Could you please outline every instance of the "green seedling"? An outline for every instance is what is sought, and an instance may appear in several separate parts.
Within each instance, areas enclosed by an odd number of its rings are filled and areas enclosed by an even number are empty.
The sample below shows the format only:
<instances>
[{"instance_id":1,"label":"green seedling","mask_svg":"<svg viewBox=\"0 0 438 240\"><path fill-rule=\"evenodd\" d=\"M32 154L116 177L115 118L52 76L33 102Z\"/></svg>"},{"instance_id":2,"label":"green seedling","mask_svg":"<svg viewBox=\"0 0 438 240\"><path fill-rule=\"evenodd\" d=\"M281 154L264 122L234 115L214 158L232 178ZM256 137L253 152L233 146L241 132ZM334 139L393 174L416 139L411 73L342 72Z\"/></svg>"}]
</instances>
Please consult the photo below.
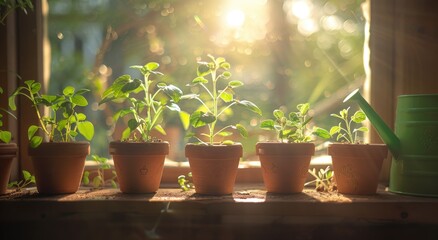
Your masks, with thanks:
<instances>
[{"instance_id":1,"label":"green seedling","mask_svg":"<svg viewBox=\"0 0 438 240\"><path fill-rule=\"evenodd\" d=\"M201 144L212 145L215 143L215 138L219 136L224 137L228 137L234 133L230 130L234 129L238 131L242 137L247 137L248 133L244 126L240 124L234 124L228 125L218 130L216 128L219 117L225 113L229 109L235 105L240 105L251 111L261 115L261 110L253 103L247 100L238 100L236 97L235 89L244 85L242 81L231 80L230 64L224 58L220 57L216 58L208 54L211 62L198 62L197 76L189 86L199 86L204 90L205 94L193 94L185 95L184 98L191 99L196 99L201 105L189 117L190 126L196 128L208 126L208 131L205 133L201 133L201 136L207 137L208 141L204 141L199 137L194 134L188 134L188 137L195 137ZM218 84L219 81L228 81L224 88L219 89ZM229 139L221 143L224 144L234 144Z\"/></svg>"},{"instance_id":2,"label":"green seedling","mask_svg":"<svg viewBox=\"0 0 438 240\"><path fill-rule=\"evenodd\" d=\"M18 191L21 191L27 186L33 183L34 184L36 183L35 178L31 173L25 170L22 171L23 179L19 181L15 181L11 182L8 184L8 188L15 188L17 192Z\"/></svg>"},{"instance_id":3,"label":"green seedling","mask_svg":"<svg viewBox=\"0 0 438 240\"><path fill-rule=\"evenodd\" d=\"M164 110L181 111L177 104L180 100L183 92L177 87L173 85L167 85L164 83L156 83L158 80L150 78L153 76L162 76L163 74L157 71L159 64L154 62L150 62L143 66L131 66L130 68L138 70L143 76L143 80L133 78L129 75L123 75L117 78L114 82L103 94L100 104L111 101L119 103L127 102L128 105L115 113L113 117L115 123L121 118L128 116L130 117L127 123L127 128L123 131L121 141L147 142L151 142L155 141L150 132L154 129L164 135L167 134L160 123L162 120L162 114Z\"/></svg>"},{"instance_id":4,"label":"green seedling","mask_svg":"<svg viewBox=\"0 0 438 240\"><path fill-rule=\"evenodd\" d=\"M180 175L178 178L178 182L180 186L183 191L188 191L192 189L195 189L195 187L192 181L192 174L193 173L189 172L186 177L185 175Z\"/></svg>"},{"instance_id":5,"label":"green seedling","mask_svg":"<svg viewBox=\"0 0 438 240\"><path fill-rule=\"evenodd\" d=\"M318 191L322 192L335 191L336 189L336 185L334 179L334 171L330 170L330 166L328 166L324 169L320 169L317 173L315 168L314 167L311 171L309 168L308 172L316 179L309 182L305 183L305 186L315 183L315 190Z\"/></svg>"},{"instance_id":6,"label":"green seedling","mask_svg":"<svg viewBox=\"0 0 438 240\"><path fill-rule=\"evenodd\" d=\"M43 137L36 135L39 129L42 131L50 142L58 141L65 142L74 141L77 135L80 134L88 140L92 139L94 135L94 127L92 123L86 120L87 118L85 114L77 112L76 108L88 106L88 102L83 95L90 90L84 89L76 91L74 87L70 86L64 87L62 94L54 95L48 95L40 94L41 84L32 80L27 80L24 86L18 87L15 91L9 98L9 106L12 110L16 110L15 99L19 94L26 97L32 104L39 120L39 126L31 125L28 129L28 136L32 149L37 147L43 142ZM43 115L40 106L48 107L49 111L49 115Z\"/></svg>"},{"instance_id":7,"label":"green seedling","mask_svg":"<svg viewBox=\"0 0 438 240\"><path fill-rule=\"evenodd\" d=\"M297 104L297 112L292 112L287 115L281 110L279 109L274 110L273 113L275 119L269 119L262 121L260 126L262 129L274 131L277 133L277 138L279 142L283 142L292 143L290 142L301 143L310 142L312 139L307 126L312 119L313 118L308 116L310 108L310 103Z\"/></svg>"},{"instance_id":8,"label":"green seedling","mask_svg":"<svg viewBox=\"0 0 438 240\"><path fill-rule=\"evenodd\" d=\"M97 163L98 163L98 167L96 170L92 171L84 171L82 182L84 185L88 185L90 183L90 179L89 177L92 172L96 173L96 175L92 180L92 184L94 188L104 187L105 185L109 183L113 188L117 188L117 184L115 180L117 179L117 175L115 171L113 169L112 173L112 177L109 179L105 180L105 170L111 169L111 165L109 164L108 159L104 157L100 157L97 155L92 155L92 160Z\"/></svg>"},{"instance_id":9,"label":"green seedling","mask_svg":"<svg viewBox=\"0 0 438 240\"><path fill-rule=\"evenodd\" d=\"M358 136L358 132L367 132L369 128L362 126L362 122L366 120L366 116L364 112L360 110L356 111L350 118L349 113L349 108L341 110L339 114L331 114L331 116L339 119L342 121L338 125L331 127L330 131L321 128L317 128L314 132L316 135L325 139L332 138L336 137L336 141L340 142L355 143L360 143ZM354 123L359 125L359 127L355 128L351 125Z\"/></svg>"},{"instance_id":10,"label":"green seedling","mask_svg":"<svg viewBox=\"0 0 438 240\"><path fill-rule=\"evenodd\" d=\"M8 143L11 141L12 137L12 135L10 131L4 130L2 129L4 125L3 120L3 114L0 113L0 142L7 143ZM12 116L12 117L16 118L15 115L14 115L6 109L2 108L0 108L0 112L1 111ZM0 86L0 94L3 94L3 90Z\"/></svg>"}]
</instances>

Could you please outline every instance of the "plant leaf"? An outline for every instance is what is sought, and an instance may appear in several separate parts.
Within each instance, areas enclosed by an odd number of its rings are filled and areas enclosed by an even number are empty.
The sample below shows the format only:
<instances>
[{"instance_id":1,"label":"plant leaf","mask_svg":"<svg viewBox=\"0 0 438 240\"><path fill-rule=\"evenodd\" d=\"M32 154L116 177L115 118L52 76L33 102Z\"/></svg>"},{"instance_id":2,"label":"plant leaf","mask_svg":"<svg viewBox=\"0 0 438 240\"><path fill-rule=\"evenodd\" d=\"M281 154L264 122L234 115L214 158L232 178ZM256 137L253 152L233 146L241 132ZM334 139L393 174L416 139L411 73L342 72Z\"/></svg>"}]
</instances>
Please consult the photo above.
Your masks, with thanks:
<instances>
[{"instance_id":1,"label":"plant leaf","mask_svg":"<svg viewBox=\"0 0 438 240\"><path fill-rule=\"evenodd\" d=\"M3 143L8 143L10 142L12 138L12 134L8 131L1 131L0 129L0 141L5 142Z\"/></svg>"},{"instance_id":2,"label":"plant leaf","mask_svg":"<svg viewBox=\"0 0 438 240\"><path fill-rule=\"evenodd\" d=\"M135 130L139 125L140 123L136 121L138 120L134 119L130 119L128 122L128 126L130 130L131 128L131 131Z\"/></svg>"},{"instance_id":3,"label":"plant leaf","mask_svg":"<svg viewBox=\"0 0 438 240\"><path fill-rule=\"evenodd\" d=\"M318 127L314 127L313 132L313 134L324 139L327 139L331 138L331 134L325 129Z\"/></svg>"},{"instance_id":4,"label":"plant leaf","mask_svg":"<svg viewBox=\"0 0 438 240\"><path fill-rule=\"evenodd\" d=\"M22 170L22 173L24 180L28 180L31 179L32 175L30 174L31 173L25 170Z\"/></svg>"},{"instance_id":5,"label":"plant leaf","mask_svg":"<svg viewBox=\"0 0 438 240\"><path fill-rule=\"evenodd\" d=\"M94 125L89 121L82 121L77 123L79 133L84 136L87 140L91 141L94 135Z\"/></svg>"},{"instance_id":6,"label":"plant leaf","mask_svg":"<svg viewBox=\"0 0 438 240\"><path fill-rule=\"evenodd\" d=\"M244 126L240 124L236 124L236 128L242 137L247 138L248 136L248 132Z\"/></svg>"},{"instance_id":7,"label":"plant leaf","mask_svg":"<svg viewBox=\"0 0 438 240\"><path fill-rule=\"evenodd\" d=\"M224 137L230 136L234 133L227 131L221 131L223 132L219 132L218 135Z\"/></svg>"},{"instance_id":8,"label":"plant leaf","mask_svg":"<svg viewBox=\"0 0 438 240\"><path fill-rule=\"evenodd\" d=\"M302 104L298 104L298 106L297 107L301 114L303 116L307 114L310 108L310 104L309 103L306 103Z\"/></svg>"},{"instance_id":9,"label":"plant leaf","mask_svg":"<svg viewBox=\"0 0 438 240\"><path fill-rule=\"evenodd\" d=\"M163 135L167 135L166 132L162 126L158 124L159 125L155 125L154 129L155 127L155 131L156 130Z\"/></svg>"},{"instance_id":10,"label":"plant leaf","mask_svg":"<svg viewBox=\"0 0 438 240\"><path fill-rule=\"evenodd\" d=\"M192 81L193 84L197 84L201 83L204 84L208 83L208 80L201 76L200 76L198 77L197 77L194 79Z\"/></svg>"},{"instance_id":11,"label":"plant leaf","mask_svg":"<svg viewBox=\"0 0 438 240\"><path fill-rule=\"evenodd\" d=\"M194 127L196 128L199 127L206 125L206 124L214 122L217 119L210 113L206 113L202 111L196 111L190 115L190 124Z\"/></svg>"},{"instance_id":12,"label":"plant leaf","mask_svg":"<svg viewBox=\"0 0 438 240\"><path fill-rule=\"evenodd\" d=\"M182 123L184 130L187 130L189 128L190 122L190 114L184 111L180 111L179 113L180 119Z\"/></svg>"},{"instance_id":13,"label":"plant leaf","mask_svg":"<svg viewBox=\"0 0 438 240\"><path fill-rule=\"evenodd\" d=\"M84 172L83 176L82 181L84 185L88 185L89 183L89 173L88 171L84 171Z\"/></svg>"},{"instance_id":14,"label":"plant leaf","mask_svg":"<svg viewBox=\"0 0 438 240\"><path fill-rule=\"evenodd\" d=\"M129 93L135 90L142 84L141 80L137 79L132 79L134 80L130 81L123 85L123 87L119 90L124 93Z\"/></svg>"},{"instance_id":15,"label":"plant leaf","mask_svg":"<svg viewBox=\"0 0 438 240\"><path fill-rule=\"evenodd\" d=\"M233 101L233 95L225 91L222 91L220 94L220 98L225 102L227 103Z\"/></svg>"},{"instance_id":16,"label":"plant leaf","mask_svg":"<svg viewBox=\"0 0 438 240\"><path fill-rule=\"evenodd\" d=\"M169 86L160 87L163 91L166 94L176 103L178 103L180 100L183 94L182 90L177 87L173 85L167 85Z\"/></svg>"},{"instance_id":17,"label":"plant leaf","mask_svg":"<svg viewBox=\"0 0 438 240\"><path fill-rule=\"evenodd\" d=\"M198 77L202 77L208 75L211 71L210 67L209 67L208 63L201 62L197 64L199 64L199 65L197 69L197 75Z\"/></svg>"},{"instance_id":18,"label":"plant leaf","mask_svg":"<svg viewBox=\"0 0 438 240\"><path fill-rule=\"evenodd\" d=\"M72 96L74 94L75 90L75 88L71 86L68 86L63 89L63 94L66 96Z\"/></svg>"},{"instance_id":19,"label":"plant leaf","mask_svg":"<svg viewBox=\"0 0 438 240\"><path fill-rule=\"evenodd\" d=\"M284 117L284 112L278 109L275 109L273 112L273 114L276 119L280 119Z\"/></svg>"},{"instance_id":20,"label":"plant leaf","mask_svg":"<svg viewBox=\"0 0 438 240\"><path fill-rule=\"evenodd\" d=\"M180 112L179 111L181 110L179 106L178 105L174 103L170 103L170 104L166 106L169 110L174 111Z\"/></svg>"},{"instance_id":21,"label":"plant leaf","mask_svg":"<svg viewBox=\"0 0 438 240\"><path fill-rule=\"evenodd\" d=\"M354 128L353 133L358 131L363 132L367 132L368 130L368 128L366 127L361 127L357 129L355 129Z\"/></svg>"},{"instance_id":22,"label":"plant leaf","mask_svg":"<svg viewBox=\"0 0 438 240\"><path fill-rule=\"evenodd\" d=\"M234 80L232 82L231 80L228 84L228 86L232 88L236 88L244 85L244 83L240 81Z\"/></svg>"},{"instance_id":23,"label":"plant leaf","mask_svg":"<svg viewBox=\"0 0 438 240\"><path fill-rule=\"evenodd\" d=\"M149 71L153 71L156 70L159 66L159 64L155 62L151 62L147 63L144 67Z\"/></svg>"},{"instance_id":24,"label":"plant leaf","mask_svg":"<svg viewBox=\"0 0 438 240\"><path fill-rule=\"evenodd\" d=\"M220 67L226 70L230 69L231 67L231 65L227 62L222 62L221 64L220 62Z\"/></svg>"},{"instance_id":25,"label":"plant leaf","mask_svg":"<svg viewBox=\"0 0 438 240\"><path fill-rule=\"evenodd\" d=\"M100 186L102 182L102 178L99 176L97 176L93 178L93 187L94 187L96 188Z\"/></svg>"},{"instance_id":26,"label":"plant leaf","mask_svg":"<svg viewBox=\"0 0 438 240\"><path fill-rule=\"evenodd\" d=\"M36 148L42 143L43 139L42 137L38 136L33 136L30 140L30 147L32 148Z\"/></svg>"},{"instance_id":27,"label":"plant leaf","mask_svg":"<svg viewBox=\"0 0 438 240\"><path fill-rule=\"evenodd\" d=\"M38 92L41 88L41 84L37 82L32 82L32 84L30 86L30 90L32 94L34 94Z\"/></svg>"},{"instance_id":28,"label":"plant leaf","mask_svg":"<svg viewBox=\"0 0 438 240\"><path fill-rule=\"evenodd\" d=\"M122 133L122 140L124 140L128 139L132 131L131 130L128 126Z\"/></svg>"},{"instance_id":29,"label":"plant leaf","mask_svg":"<svg viewBox=\"0 0 438 240\"><path fill-rule=\"evenodd\" d=\"M275 130L275 126L274 128L275 123L274 120L270 119L266 119L268 120L265 120L260 123L260 127L261 129L270 130Z\"/></svg>"},{"instance_id":30,"label":"plant leaf","mask_svg":"<svg viewBox=\"0 0 438 240\"><path fill-rule=\"evenodd\" d=\"M335 126L331 127L331 128L329 132L330 135L332 136L338 133L340 133L341 129L341 127L339 126Z\"/></svg>"},{"instance_id":31,"label":"plant leaf","mask_svg":"<svg viewBox=\"0 0 438 240\"><path fill-rule=\"evenodd\" d=\"M360 123L364 121L366 118L366 116L364 112L359 110L360 111L356 111L354 115L353 115L351 119L356 123Z\"/></svg>"},{"instance_id":32,"label":"plant leaf","mask_svg":"<svg viewBox=\"0 0 438 240\"><path fill-rule=\"evenodd\" d=\"M114 122L117 122L120 117L123 117L127 115L127 114L134 113L134 109L130 108L124 109L122 109L117 112L113 115L113 118Z\"/></svg>"},{"instance_id":33,"label":"plant leaf","mask_svg":"<svg viewBox=\"0 0 438 240\"><path fill-rule=\"evenodd\" d=\"M241 101L237 101L238 104L242 105L248 109L260 115L262 115L262 113L260 109L253 103L247 100L243 100Z\"/></svg>"},{"instance_id":34,"label":"plant leaf","mask_svg":"<svg viewBox=\"0 0 438 240\"><path fill-rule=\"evenodd\" d=\"M88 104L88 102L84 96L75 94L76 95L73 95L71 99L72 103L73 103L79 106L87 106Z\"/></svg>"},{"instance_id":35,"label":"plant leaf","mask_svg":"<svg viewBox=\"0 0 438 240\"><path fill-rule=\"evenodd\" d=\"M38 131L39 127L35 125L31 125L30 127L29 125L28 132L28 138L29 140L34 136L37 131Z\"/></svg>"}]
</instances>

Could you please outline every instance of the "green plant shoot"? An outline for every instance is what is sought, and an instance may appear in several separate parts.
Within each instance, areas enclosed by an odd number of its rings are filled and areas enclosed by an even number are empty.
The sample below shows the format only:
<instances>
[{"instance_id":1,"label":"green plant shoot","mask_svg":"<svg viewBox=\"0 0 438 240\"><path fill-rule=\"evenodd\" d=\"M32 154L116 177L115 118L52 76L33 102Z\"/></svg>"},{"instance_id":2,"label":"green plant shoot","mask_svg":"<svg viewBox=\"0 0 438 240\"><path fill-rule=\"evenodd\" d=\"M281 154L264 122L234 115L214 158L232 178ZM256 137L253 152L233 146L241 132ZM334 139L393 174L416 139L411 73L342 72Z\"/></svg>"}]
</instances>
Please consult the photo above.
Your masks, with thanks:
<instances>
[{"instance_id":1,"label":"green plant shoot","mask_svg":"<svg viewBox=\"0 0 438 240\"><path fill-rule=\"evenodd\" d=\"M334 171L331 170L329 165L324 169L320 169L317 173L315 168L314 167L311 171L309 168L308 172L316 179L309 182L305 183L305 186L309 185L313 183L315 184L315 190L321 192L325 192L332 191L336 190L336 185L334 179Z\"/></svg>"},{"instance_id":2,"label":"green plant shoot","mask_svg":"<svg viewBox=\"0 0 438 240\"><path fill-rule=\"evenodd\" d=\"M192 181L192 173L190 172L186 175L188 176L182 175L181 174L178 178L178 182L182 191L188 191L192 189L195 189L195 187Z\"/></svg>"},{"instance_id":3,"label":"green plant shoot","mask_svg":"<svg viewBox=\"0 0 438 240\"><path fill-rule=\"evenodd\" d=\"M310 103L297 104L297 112L290 112L287 116L282 110L278 109L273 111L273 115L276 119L269 119L262 121L260 127L263 129L276 131L277 135L278 142L286 142L290 143L293 142L297 143L310 142L312 139L307 126L312 119L312 117L307 116L310 109Z\"/></svg>"},{"instance_id":4,"label":"green plant shoot","mask_svg":"<svg viewBox=\"0 0 438 240\"><path fill-rule=\"evenodd\" d=\"M100 157L97 155L92 155L92 160L98 164L98 168L94 171L84 171L84 173L82 178L82 182L85 186L86 185L90 184L90 174L93 172L97 175L93 177L92 182L93 187L95 188L104 187L108 182L113 188L117 188L117 184L115 180L117 179L117 175L115 171L112 171L112 176L109 180L105 180L105 170L111 169L111 165L109 164L108 159L104 157Z\"/></svg>"},{"instance_id":5,"label":"green plant shoot","mask_svg":"<svg viewBox=\"0 0 438 240\"><path fill-rule=\"evenodd\" d=\"M16 188L16 191L20 191L30 184L34 184L36 183L35 178L31 173L25 170L22 171L23 179L19 181L15 181L11 182L8 184L8 188Z\"/></svg>"},{"instance_id":6,"label":"green plant shoot","mask_svg":"<svg viewBox=\"0 0 438 240\"><path fill-rule=\"evenodd\" d=\"M204 142L193 134L189 135L189 137L195 137L201 144L214 144L216 136L228 137L234 133L229 130L234 129L238 131L242 137L247 137L248 135L247 131L242 124L228 125L218 130L216 128L217 122L220 116L233 106L238 105L242 106L251 111L261 115L261 110L253 103L247 100L238 100L235 96L235 89L244 85L243 82L235 80L231 80L230 64L224 58L220 57L216 58L210 55L208 55L211 61L209 62L198 62L197 77L187 86L199 86L207 93L203 95L195 94L189 94L182 97L186 99L195 99L201 103L200 107L190 115L190 125L195 128L206 126L208 126L208 130L207 133L202 133L201 135L208 138L208 142ZM219 89L218 84L219 81L229 81L223 89ZM234 143L228 140L221 143L223 144L232 144Z\"/></svg>"},{"instance_id":7,"label":"green plant shoot","mask_svg":"<svg viewBox=\"0 0 438 240\"><path fill-rule=\"evenodd\" d=\"M366 116L364 112L360 110L356 111L350 118L349 113L349 108L340 111L339 114L331 114L331 116L341 120L341 121L338 125L331 127L330 131L320 128L315 129L315 134L320 137L327 139L331 137L336 137L336 141L341 142L355 143L359 143L358 134L360 132L367 132L369 128L362 126L362 122L366 120ZM353 123L357 124L360 126L356 128L352 127Z\"/></svg>"},{"instance_id":8,"label":"green plant shoot","mask_svg":"<svg viewBox=\"0 0 438 240\"><path fill-rule=\"evenodd\" d=\"M43 137L36 135L40 129L50 142L58 141L65 142L74 141L78 134L82 135L86 140L91 140L94 135L94 126L87 118L85 114L77 112L76 107L84 107L88 105L88 100L82 95L90 91L87 89L83 89L76 91L74 87L70 86L64 87L62 94L54 95L48 95L40 94L41 84L32 80L26 80L24 86L18 87L15 91L9 98L9 106L12 110L16 110L15 99L18 95L24 96L31 102L39 121L39 126L31 125L28 129L28 137L30 142L30 146L34 148L38 147L43 142ZM49 111L49 115L43 115L40 106L48 107Z\"/></svg>"},{"instance_id":9,"label":"green plant shoot","mask_svg":"<svg viewBox=\"0 0 438 240\"><path fill-rule=\"evenodd\" d=\"M128 121L128 125L122 134L122 141L152 142L151 130L155 129L163 135L167 134L161 124L163 111L167 109L173 111L181 111L177 104L180 100L183 92L177 87L173 85L167 85L164 83L157 83L155 92L153 84L156 81L150 77L155 76L162 76L163 74L157 71L159 64L154 62L150 62L143 66L131 66L131 68L139 71L144 76L142 80L133 78L129 75L124 75L117 78L114 82L103 94L100 104L111 101L121 103L128 102L128 105L115 113L113 117L115 123L121 118L127 116L132 116Z\"/></svg>"}]
</instances>

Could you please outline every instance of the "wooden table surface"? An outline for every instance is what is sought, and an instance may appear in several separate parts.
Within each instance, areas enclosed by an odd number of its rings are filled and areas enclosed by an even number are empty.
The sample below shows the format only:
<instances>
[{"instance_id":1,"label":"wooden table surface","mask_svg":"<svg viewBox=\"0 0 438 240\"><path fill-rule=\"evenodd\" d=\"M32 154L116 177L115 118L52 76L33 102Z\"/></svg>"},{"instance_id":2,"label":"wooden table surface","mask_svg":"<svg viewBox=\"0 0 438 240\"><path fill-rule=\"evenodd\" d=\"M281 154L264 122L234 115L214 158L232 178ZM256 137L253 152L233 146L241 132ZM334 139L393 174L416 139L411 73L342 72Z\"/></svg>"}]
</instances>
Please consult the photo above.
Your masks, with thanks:
<instances>
[{"instance_id":1,"label":"wooden table surface","mask_svg":"<svg viewBox=\"0 0 438 240\"><path fill-rule=\"evenodd\" d=\"M96 228L75 232L75 236L80 233L89 236L90 232L103 234L98 229L111 229L117 232L105 237L115 239L118 234L126 233L126 228L138 233L133 239L150 239L150 237L141 238L145 229L153 229L153 225L159 225L160 233L173 239L175 234L194 239L206 239L198 236L215 232L226 239L246 238L255 239L277 236L280 232L299 234L306 234L313 237L323 233L329 236L338 236L340 230L344 236L352 236L359 231L363 239L376 238L376 232L380 232L380 236L388 237L396 233L403 237L425 239L438 239L438 199L400 195L387 192L382 186L376 195L368 196L354 196L335 193L317 192L309 188L298 194L272 194L265 191L262 185L238 185L232 195L220 196L203 196L196 194L193 190L186 192L173 188L162 188L153 194L123 194L117 189L96 189L82 188L75 194L48 196L39 195L34 188L21 192L11 192L0 197L0 226L14 229L18 226L32 226L35 232L41 234L41 229L52 226L44 232L49 232L59 237L53 229L62 226L63 231L74 230L64 227L67 225L76 230L78 226L101 226ZM420 230L424 233L419 238L409 234ZM45 235L25 235L20 237L45 238ZM315 232L315 226L331 226Z\"/></svg>"}]
</instances>

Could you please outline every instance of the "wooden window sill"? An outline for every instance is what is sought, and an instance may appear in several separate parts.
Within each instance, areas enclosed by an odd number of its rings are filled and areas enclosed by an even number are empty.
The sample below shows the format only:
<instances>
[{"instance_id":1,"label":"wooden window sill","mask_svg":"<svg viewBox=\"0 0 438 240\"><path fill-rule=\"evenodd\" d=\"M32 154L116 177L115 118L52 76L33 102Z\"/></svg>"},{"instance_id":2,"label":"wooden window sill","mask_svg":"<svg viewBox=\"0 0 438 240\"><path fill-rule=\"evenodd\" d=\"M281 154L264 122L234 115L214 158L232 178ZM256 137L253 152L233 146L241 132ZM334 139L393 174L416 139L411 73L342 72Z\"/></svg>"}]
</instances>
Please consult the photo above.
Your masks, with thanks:
<instances>
[{"instance_id":1,"label":"wooden window sill","mask_svg":"<svg viewBox=\"0 0 438 240\"><path fill-rule=\"evenodd\" d=\"M403 238L408 236L412 239L437 239L438 234L435 229L438 225L438 199L398 195L387 192L382 186L375 196L352 196L335 193L321 193L307 188L300 194L283 195L266 193L262 185L237 184L233 194L225 196L201 196L192 191L184 192L175 188L163 188L152 194L123 194L117 189L98 189L82 188L75 194L52 196L40 196L33 187L21 193L11 192L0 197L0 230L6 230L2 236L23 238L28 237L35 239L53 236L69 240L69 236L58 235L71 230L75 239L92 236L116 239L134 233L145 238L131 238L135 239L147 239L144 234L157 225L155 233L170 237L201 239L208 238L209 234L218 234L226 239L237 237L255 239L269 238L279 233L302 234L306 236L318 236L322 234L328 237L353 237L358 232L363 237L377 239L381 236L399 236ZM21 232L16 230L25 225L29 231ZM413 232L421 231L419 236L412 236ZM169 203L169 211L161 211Z\"/></svg>"}]
</instances>

